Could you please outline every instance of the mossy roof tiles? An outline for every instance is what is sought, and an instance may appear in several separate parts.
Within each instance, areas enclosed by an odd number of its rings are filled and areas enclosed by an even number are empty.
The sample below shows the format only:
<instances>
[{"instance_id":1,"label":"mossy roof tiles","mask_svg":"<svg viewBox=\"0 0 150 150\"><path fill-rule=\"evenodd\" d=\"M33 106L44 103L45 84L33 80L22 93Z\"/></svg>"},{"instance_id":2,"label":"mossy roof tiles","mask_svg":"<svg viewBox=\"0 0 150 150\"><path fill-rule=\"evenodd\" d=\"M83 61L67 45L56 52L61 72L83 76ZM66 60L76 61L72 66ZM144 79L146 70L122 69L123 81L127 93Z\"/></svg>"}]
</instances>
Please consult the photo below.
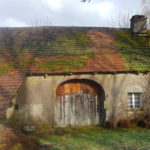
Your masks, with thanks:
<instances>
[{"instance_id":1,"label":"mossy roof tiles","mask_svg":"<svg viewBox=\"0 0 150 150\"><path fill-rule=\"evenodd\" d=\"M10 72L15 70L19 70L30 73L66 73L70 72L74 73L89 72L117 72L140 71L150 71L150 45L148 37L140 37L141 41L140 42L135 38L127 31L116 29L109 28L81 27L30 27L26 28L0 28L0 75L6 72Z\"/></svg>"}]
</instances>

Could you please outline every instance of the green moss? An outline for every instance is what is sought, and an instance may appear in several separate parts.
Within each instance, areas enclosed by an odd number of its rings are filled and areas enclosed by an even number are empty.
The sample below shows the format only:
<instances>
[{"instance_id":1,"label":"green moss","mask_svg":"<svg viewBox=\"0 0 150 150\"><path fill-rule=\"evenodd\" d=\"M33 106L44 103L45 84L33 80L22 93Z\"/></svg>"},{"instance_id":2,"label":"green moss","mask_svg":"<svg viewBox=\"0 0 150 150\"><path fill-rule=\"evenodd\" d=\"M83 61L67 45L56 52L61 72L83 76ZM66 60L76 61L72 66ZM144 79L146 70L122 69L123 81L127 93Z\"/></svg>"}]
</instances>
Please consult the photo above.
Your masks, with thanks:
<instances>
[{"instance_id":1,"label":"green moss","mask_svg":"<svg viewBox=\"0 0 150 150\"><path fill-rule=\"evenodd\" d=\"M88 54L92 51L88 48L89 46L89 39L85 31L67 31L64 33L60 33L53 39L52 39L49 41L42 42L37 45L31 45L27 48L25 49L30 49L31 46L32 50L33 51L39 55L45 57L45 56L60 55L60 56L63 55L82 55L80 54L90 55Z\"/></svg>"},{"instance_id":2,"label":"green moss","mask_svg":"<svg viewBox=\"0 0 150 150\"><path fill-rule=\"evenodd\" d=\"M85 64L89 58L93 56L93 52L92 51L89 47L89 39L85 32L77 31L70 31L61 34L56 38L51 41L49 41L46 43L42 43L40 49L41 49L40 54L41 52L40 57L51 56L55 56L56 58L49 60L41 62L36 62L38 68L39 68L45 72L53 71L58 70L65 72L71 72L72 69L76 69L84 67Z\"/></svg>"},{"instance_id":3,"label":"green moss","mask_svg":"<svg viewBox=\"0 0 150 150\"><path fill-rule=\"evenodd\" d=\"M5 63L7 63L13 64L11 65L13 66L7 65L4 67L0 67L0 74L3 74L8 72L13 71L13 68L16 68L22 71L26 71L30 70L33 65L35 68L39 68L41 72L46 72L58 70L66 72L71 72L72 69L76 69L84 67L85 64L89 58L93 56L93 51L90 49L89 42L90 41L87 35L86 30L74 30L70 29L70 30L63 31L58 33L59 34L50 33L52 34L47 37L49 38L36 42L38 41L28 41L28 43L23 43L23 45L12 45L12 46L0 49L1 53L2 54L6 52L6 48L9 55L10 53L10 58L5 58L9 61ZM41 62L35 60L38 59L48 58L48 60L41 60Z\"/></svg>"},{"instance_id":4,"label":"green moss","mask_svg":"<svg viewBox=\"0 0 150 150\"><path fill-rule=\"evenodd\" d=\"M14 70L13 66L9 64L4 64L6 65L0 66L0 75L3 75Z\"/></svg>"},{"instance_id":5,"label":"green moss","mask_svg":"<svg viewBox=\"0 0 150 150\"><path fill-rule=\"evenodd\" d=\"M84 66L87 61L89 57L84 57L80 58L82 57L68 58L63 57L59 59L49 60L41 62L36 62L38 68L44 71L44 72L48 72L57 70L58 71L60 70L64 72L71 72L72 69L76 69L84 67Z\"/></svg>"},{"instance_id":6,"label":"green moss","mask_svg":"<svg viewBox=\"0 0 150 150\"><path fill-rule=\"evenodd\" d=\"M131 70L141 72L146 71L150 71L150 38L147 37L150 36L150 31L147 32L148 36L146 37L141 36L133 35L128 31L118 30L119 31L115 31L115 33L117 36L116 46L122 58L125 62L127 67Z\"/></svg>"}]
</instances>

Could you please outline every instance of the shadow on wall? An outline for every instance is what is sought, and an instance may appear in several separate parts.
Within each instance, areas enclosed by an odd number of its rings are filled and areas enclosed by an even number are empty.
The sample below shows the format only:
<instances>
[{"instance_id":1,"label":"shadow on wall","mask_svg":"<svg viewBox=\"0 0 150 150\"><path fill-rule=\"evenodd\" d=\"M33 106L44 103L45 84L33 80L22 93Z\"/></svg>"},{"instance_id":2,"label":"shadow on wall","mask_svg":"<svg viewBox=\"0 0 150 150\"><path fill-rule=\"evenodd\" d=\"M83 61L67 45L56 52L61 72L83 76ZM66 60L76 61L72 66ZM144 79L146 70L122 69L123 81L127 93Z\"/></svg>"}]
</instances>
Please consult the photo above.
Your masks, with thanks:
<instances>
[{"instance_id":1,"label":"shadow on wall","mask_svg":"<svg viewBox=\"0 0 150 150\"><path fill-rule=\"evenodd\" d=\"M111 94L112 99L111 102L111 111L109 120L113 121L115 125L119 119L123 118L127 118L127 112L126 114L127 106L127 100L125 101L121 101L125 99L122 98L123 95L121 94L126 94L126 92L125 87L122 86L126 84L125 83L127 79L127 75L125 74L120 78L122 79L118 80L117 75L113 75L112 83ZM123 93L121 93L122 91L123 88Z\"/></svg>"},{"instance_id":2,"label":"shadow on wall","mask_svg":"<svg viewBox=\"0 0 150 150\"><path fill-rule=\"evenodd\" d=\"M149 116L150 118L150 74L149 74L145 77L145 81L143 85L142 85L144 90L143 95L143 100L144 114L143 112L144 117Z\"/></svg>"}]
</instances>

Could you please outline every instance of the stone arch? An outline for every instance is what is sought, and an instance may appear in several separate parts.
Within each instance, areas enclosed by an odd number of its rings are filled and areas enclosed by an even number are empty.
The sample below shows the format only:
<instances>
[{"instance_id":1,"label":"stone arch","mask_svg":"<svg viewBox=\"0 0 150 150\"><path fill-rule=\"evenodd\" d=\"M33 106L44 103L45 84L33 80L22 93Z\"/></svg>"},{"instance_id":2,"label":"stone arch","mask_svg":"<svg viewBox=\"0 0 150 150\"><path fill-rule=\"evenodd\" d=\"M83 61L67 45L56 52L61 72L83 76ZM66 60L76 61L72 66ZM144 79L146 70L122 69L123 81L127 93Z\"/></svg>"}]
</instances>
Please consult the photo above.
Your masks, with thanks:
<instances>
[{"instance_id":1,"label":"stone arch","mask_svg":"<svg viewBox=\"0 0 150 150\"><path fill-rule=\"evenodd\" d=\"M104 124L105 118L104 102L105 98L105 93L103 88L101 85L94 81L89 79L71 79L65 81L58 85L57 89L56 90L55 111L55 125L58 126L76 126L91 125L95 125Z\"/></svg>"}]
</instances>

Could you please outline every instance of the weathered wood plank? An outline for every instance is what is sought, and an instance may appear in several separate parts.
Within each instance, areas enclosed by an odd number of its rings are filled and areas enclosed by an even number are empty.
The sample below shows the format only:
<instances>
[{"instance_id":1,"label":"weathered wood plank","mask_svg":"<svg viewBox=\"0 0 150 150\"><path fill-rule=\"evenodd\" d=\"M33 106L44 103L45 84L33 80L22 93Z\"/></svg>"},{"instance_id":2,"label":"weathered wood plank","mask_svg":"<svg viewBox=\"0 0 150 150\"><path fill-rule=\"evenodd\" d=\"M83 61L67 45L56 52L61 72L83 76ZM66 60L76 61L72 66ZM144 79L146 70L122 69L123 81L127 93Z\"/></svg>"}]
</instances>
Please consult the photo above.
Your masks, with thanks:
<instances>
[{"instance_id":1,"label":"weathered wood plank","mask_svg":"<svg viewBox=\"0 0 150 150\"><path fill-rule=\"evenodd\" d=\"M97 93L91 86L85 83L68 83L70 84L65 84L60 86L57 90L57 100L55 110L55 116L56 124L59 126L75 126L90 125L94 125L99 124L99 113L100 113L99 109L100 105Z\"/></svg>"}]
</instances>

